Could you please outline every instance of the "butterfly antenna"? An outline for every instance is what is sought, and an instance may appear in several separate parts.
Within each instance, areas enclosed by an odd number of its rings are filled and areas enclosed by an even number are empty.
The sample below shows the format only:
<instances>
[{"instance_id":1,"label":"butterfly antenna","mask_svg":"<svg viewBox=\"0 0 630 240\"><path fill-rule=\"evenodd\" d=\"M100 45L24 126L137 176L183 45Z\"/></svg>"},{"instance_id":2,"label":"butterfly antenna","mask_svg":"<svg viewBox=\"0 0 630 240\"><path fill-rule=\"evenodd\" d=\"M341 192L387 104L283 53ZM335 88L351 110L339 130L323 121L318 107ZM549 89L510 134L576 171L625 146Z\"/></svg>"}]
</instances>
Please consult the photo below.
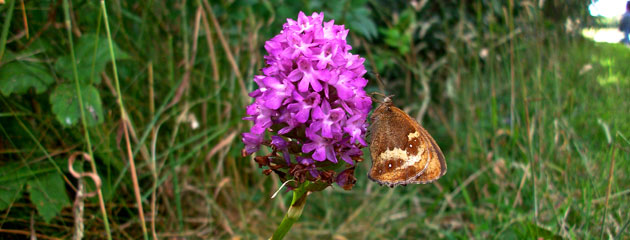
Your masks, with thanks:
<instances>
[{"instance_id":1,"label":"butterfly antenna","mask_svg":"<svg viewBox=\"0 0 630 240\"><path fill-rule=\"evenodd\" d=\"M385 97L383 101L384 102L392 102L392 99L395 95L392 94L392 95L385 96Z\"/></svg>"},{"instance_id":2,"label":"butterfly antenna","mask_svg":"<svg viewBox=\"0 0 630 240\"><path fill-rule=\"evenodd\" d=\"M386 99L389 97L380 92L373 92L369 94L371 95L371 97L374 102L383 103L383 101L378 99L374 97L374 95L378 95ZM384 86L383 81L382 81L380 76L378 73L374 72L375 73L370 73L371 76L372 74L377 81L378 81L379 85L380 86ZM381 91L384 91L384 89L385 88L381 87Z\"/></svg>"},{"instance_id":3,"label":"butterfly antenna","mask_svg":"<svg viewBox=\"0 0 630 240\"><path fill-rule=\"evenodd\" d=\"M388 97L382 93L378 92L371 92L373 93L369 93L371 98L374 102L382 103L383 101L373 96L376 95L381 96L385 98Z\"/></svg>"}]
</instances>

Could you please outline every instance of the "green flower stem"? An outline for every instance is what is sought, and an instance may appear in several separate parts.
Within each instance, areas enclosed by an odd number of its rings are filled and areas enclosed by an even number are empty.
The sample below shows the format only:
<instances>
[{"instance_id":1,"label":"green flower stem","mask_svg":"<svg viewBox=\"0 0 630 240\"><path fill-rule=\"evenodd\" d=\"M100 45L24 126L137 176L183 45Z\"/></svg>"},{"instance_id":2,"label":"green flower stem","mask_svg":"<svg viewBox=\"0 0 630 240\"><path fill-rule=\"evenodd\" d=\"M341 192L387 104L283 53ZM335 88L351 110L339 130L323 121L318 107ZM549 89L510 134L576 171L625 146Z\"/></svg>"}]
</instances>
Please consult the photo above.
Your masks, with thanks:
<instances>
[{"instance_id":1,"label":"green flower stem","mask_svg":"<svg viewBox=\"0 0 630 240\"><path fill-rule=\"evenodd\" d=\"M273 240L279 240L283 239L294 223L298 220L302 213L305 205L308 191L307 188L310 182L306 182L293 191L293 197L291 205L289 208L287 213L278 227L271 238Z\"/></svg>"}]
</instances>

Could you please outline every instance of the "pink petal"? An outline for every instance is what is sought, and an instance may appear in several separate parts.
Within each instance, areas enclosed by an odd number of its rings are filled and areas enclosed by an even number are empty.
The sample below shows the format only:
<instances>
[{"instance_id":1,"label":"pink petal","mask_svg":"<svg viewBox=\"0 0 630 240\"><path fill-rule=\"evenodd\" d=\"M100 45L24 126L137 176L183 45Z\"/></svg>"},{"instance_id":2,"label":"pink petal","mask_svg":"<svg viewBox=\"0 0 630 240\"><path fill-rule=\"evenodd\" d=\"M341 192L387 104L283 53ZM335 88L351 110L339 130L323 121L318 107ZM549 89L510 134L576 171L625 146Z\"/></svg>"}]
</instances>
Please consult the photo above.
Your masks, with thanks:
<instances>
[{"instance_id":1,"label":"pink petal","mask_svg":"<svg viewBox=\"0 0 630 240\"><path fill-rule=\"evenodd\" d=\"M315 132L319 131L322 127L322 123L321 121L318 121L314 122L308 127L309 131L314 133ZM322 139L318 137L316 137L318 138L314 140L317 140ZM316 134L315 136L317 136Z\"/></svg>"},{"instance_id":2,"label":"pink petal","mask_svg":"<svg viewBox=\"0 0 630 240\"><path fill-rule=\"evenodd\" d=\"M297 69L296 69L289 73L289 76L288 74L287 79L291 81L291 82L295 82L303 78L303 72Z\"/></svg>"},{"instance_id":3,"label":"pink petal","mask_svg":"<svg viewBox=\"0 0 630 240\"><path fill-rule=\"evenodd\" d=\"M299 25L303 25L308 22L308 18L307 17L304 13L305 12L300 11L298 15L298 19L297 22Z\"/></svg>"},{"instance_id":4,"label":"pink petal","mask_svg":"<svg viewBox=\"0 0 630 240\"><path fill-rule=\"evenodd\" d=\"M310 111L310 108L302 108L295 116L297 121L301 123L305 123L308 119Z\"/></svg>"},{"instance_id":5,"label":"pink petal","mask_svg":"<svg viewBox=\"0 0 630 240\"><path fill-rule=\"evenodd\" d=\"M322 112L326 114L327 116L329 113L331 108L329 103L327 102L329 101L323 101L321 105L321 108Z\"/></svg>"},{"instance_id":6,"label":"pink petal","mask_svg":"<svg viewBox=\"0 0 630 240\"><path fill-rule=\"evenodd\" d=\"M316 92L321 92L323 88L323 87L319 81L317 79L313 78L312 77L310 83L313 88Z\"/></svg>"},{"instance_id":7,"label":"pink petal","mask_svg":"<svg viewBox=\"0 0 630 240\"><path fill-rule=\"evenodd\" d=\"M326 152L326 158L331 161L335 163L339 162L338 161L336 157L336 155L333 150L332 147L327 147L325 148Z\"/></svg>"},{"instance_id":8,"label":"pink petal","mask_svg":"<svg viewBox=\"0 0 630 240\"><path fill-rule=\"evenodd\" d=\"M268 108L276 110L277 109L282 105L283 98L276 95L272 95L274 96L271 96L265 101L264 106Z\"/></svg>"},{"instance_id":9,"label":"pink petal","mask_svg":"<svg viewBox=\"0 0 630 240\"><path fill-rule=\"evenodd\" d=\"M273 77L267 77L262 80L265 85L266 86L275 89L284 89L284 86L277 78Z\"/></svg>"},{"instance_id":10,"label":"pink petal","mask_svg":"<svg viewBox=\"0 0 630 240\"><path fill-rule=\"evenodd\" d=\"M310 77L309 79L308 75L304 75L298 85L298 90L301 92L306 92L308 91L308 87L310 82Z\"/></svg>"},{"instance_id":11,"label":"pink petal","mask_svg":"<svg viewBox=\"0 0 630 240\"><path fill-rule=\"evenodd\" d=\"M302 150L304 153L308 153L312 151L318 147L317 143L311 142L312 143L307 143L302 146Z\"/></svg>"},{"instance_id":12,"label":"pink petal","mask_svg":"<svg viewBox=\"0 0 630 240\"><path fill-rule=\"evenodd\" d=\"M322 135L323 137L332 138L331 126L332 122L328 123L324 123L322 127Z\"/></svg>"},{"instance_id":13,"label":"pink petal","mask_svg":"<svg viewBox=\"0 0 630 240\"><path fill-rule=\"evenodd\" d=\"M314 119L322 119L326 117L326 116L322 110L320 106L315 106L313 109L312 115Z\"/></svg>"},{"instance_id":14,"label":"pink petal","mask_svg":"<svg viewBox=\"0 0 630 240\"><path fill-rule=\"evenodd\" d=\"M318 161L322 161L326 160L327 156L326 148L322 147L320 147L316 149L313 155L312 155L314 160Z\"/></svg>"},{"instance_id":15,"label":"pink petal","mask_svg":"<svg viewBox=\"0 0 630 240\"><path fill-rule=\"evenodd\" d=\"M353 97L354 93L352 90L344 85L336 85L337 93L340 99L345 100L347 100Z\"/></svg>"}]
</instances>

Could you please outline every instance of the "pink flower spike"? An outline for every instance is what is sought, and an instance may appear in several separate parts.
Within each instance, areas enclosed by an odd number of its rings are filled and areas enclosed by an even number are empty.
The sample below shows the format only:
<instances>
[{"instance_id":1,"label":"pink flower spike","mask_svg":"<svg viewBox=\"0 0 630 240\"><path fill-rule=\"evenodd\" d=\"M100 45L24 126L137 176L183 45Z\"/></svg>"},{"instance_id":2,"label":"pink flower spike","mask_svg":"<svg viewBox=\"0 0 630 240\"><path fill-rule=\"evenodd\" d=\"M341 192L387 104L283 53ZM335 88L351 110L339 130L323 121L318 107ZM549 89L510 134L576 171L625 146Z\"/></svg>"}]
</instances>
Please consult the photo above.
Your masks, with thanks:
<instances>
[{"instance_id":1,"label":"pink flower spike","mask_svg":"<svg viewBox=\"0 0 630 240\"><path fill-rule=\"evenodd\" d=\"M349 164L355 164L361 153L361 145L365 145L366 121L372 105L371 99L364 91L367 81L363 76L366 71L364 65L365 59L350 52L352 48L346 41L348 30L342 25L336 25L334 20L324 21L324 13L307 14L300 12L295 20L287 19L279 33L264 43L264 47L267 53L264 57L265 64L258 75L252 79L258 87L249 93L254 102L245 109L246 115L242 119L253 122L252 128L242 138L246 153L253 153L264 145L273 147L279 155L267 156L267 161L283 158L288 164L272 171L277 173L282 172L299 181L304 181L305 170L311 172L308 181L321 175L319 162L326 161L336 163L339 158ZM300 163L304 168L294 173L289 173L288 168ZM265 156L259 156L259 163L265 163Z\"/></svg>"}]
</instances>

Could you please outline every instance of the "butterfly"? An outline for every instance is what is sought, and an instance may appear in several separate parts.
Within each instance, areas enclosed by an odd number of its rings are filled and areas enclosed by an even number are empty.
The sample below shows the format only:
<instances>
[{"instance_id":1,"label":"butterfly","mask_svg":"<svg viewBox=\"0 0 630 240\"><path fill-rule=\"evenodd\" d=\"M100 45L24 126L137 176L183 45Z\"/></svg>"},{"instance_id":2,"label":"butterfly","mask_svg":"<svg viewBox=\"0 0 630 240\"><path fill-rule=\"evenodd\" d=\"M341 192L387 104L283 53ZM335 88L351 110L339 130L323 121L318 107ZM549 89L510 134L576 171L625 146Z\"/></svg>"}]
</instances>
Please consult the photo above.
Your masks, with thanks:
<instances>
[{"instance_id":1,"label":"butterfly","mask_svg":"<svg viewBox=\"0 0 630 240\"><path fill-rule=\"evenodd\" d=\"M369 128L370 136L370 151L372 159L372 165L368 175L370 179L382 185L393 187L399 185L431 183L443 176L446 172L447 168L444 156L436 142L429 133L404 111L394 106L390 98L386 97L380 105L374 111L370 118L371 124Z\"/></svg>"}]
</instances>

